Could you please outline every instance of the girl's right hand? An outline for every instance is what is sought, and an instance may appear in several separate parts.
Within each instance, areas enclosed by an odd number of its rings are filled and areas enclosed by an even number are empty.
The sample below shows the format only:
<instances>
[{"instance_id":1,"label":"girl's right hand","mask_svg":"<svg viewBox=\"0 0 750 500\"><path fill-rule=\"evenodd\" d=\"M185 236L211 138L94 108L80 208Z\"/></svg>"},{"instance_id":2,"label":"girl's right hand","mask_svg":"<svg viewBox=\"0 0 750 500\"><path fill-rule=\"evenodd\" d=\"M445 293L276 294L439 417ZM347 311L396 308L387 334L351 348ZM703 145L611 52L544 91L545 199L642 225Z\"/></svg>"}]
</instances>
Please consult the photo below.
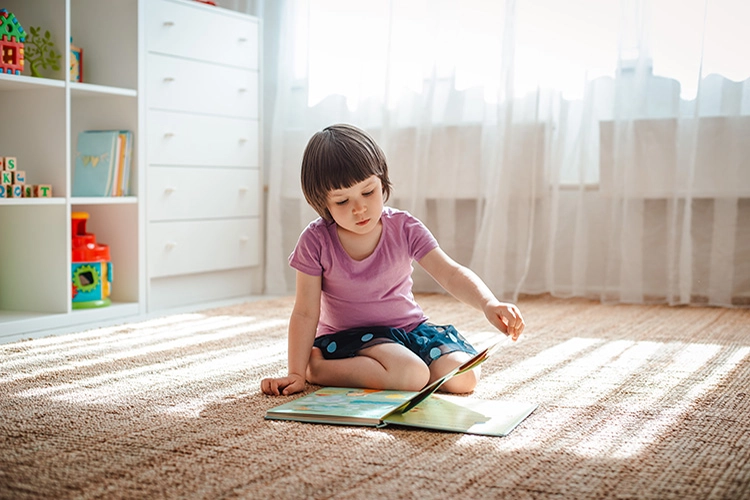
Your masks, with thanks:
<instances>
[{"instance_id":1,"label":"girl's right hand","mask_svg":"<svg viewBox=\"0 0 750 500\"><path fill-rule=\"evenodd\" d=\"M291 374L284 377L274 378L266 378L261 381L261 388L262 392L268 395L290 395L304 390L305 386L305 378L296 374Z\"/></svg>"}]
</instances>

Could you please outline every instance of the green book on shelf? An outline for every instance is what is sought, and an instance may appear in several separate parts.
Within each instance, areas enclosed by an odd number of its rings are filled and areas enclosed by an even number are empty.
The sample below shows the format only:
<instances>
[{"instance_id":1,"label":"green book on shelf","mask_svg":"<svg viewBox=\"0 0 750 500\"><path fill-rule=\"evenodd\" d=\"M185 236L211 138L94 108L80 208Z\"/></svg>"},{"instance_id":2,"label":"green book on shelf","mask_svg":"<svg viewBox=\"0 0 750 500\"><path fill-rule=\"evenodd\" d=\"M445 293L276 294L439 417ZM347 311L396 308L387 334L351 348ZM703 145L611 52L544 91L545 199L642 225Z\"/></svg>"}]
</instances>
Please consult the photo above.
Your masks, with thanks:
<instances>
[{"instance_id":1,"label":"green book on shelf","mask_svg":"<svg viewBox=\"0 0 750 500\"><path fill-rule=\"evenodd\" d=\"M482 363L497 346L497 344L479 353L462 365L418 392L404 391L327 387L268 410L264 418L314 423L383 427L390 425L397 425L444 431L494 436L506 436L537 408L537 404L515 401L478 400L461 396L438 395L434 394L442 384L454 376L472 369Z\"/></svg>"}]
</instances>

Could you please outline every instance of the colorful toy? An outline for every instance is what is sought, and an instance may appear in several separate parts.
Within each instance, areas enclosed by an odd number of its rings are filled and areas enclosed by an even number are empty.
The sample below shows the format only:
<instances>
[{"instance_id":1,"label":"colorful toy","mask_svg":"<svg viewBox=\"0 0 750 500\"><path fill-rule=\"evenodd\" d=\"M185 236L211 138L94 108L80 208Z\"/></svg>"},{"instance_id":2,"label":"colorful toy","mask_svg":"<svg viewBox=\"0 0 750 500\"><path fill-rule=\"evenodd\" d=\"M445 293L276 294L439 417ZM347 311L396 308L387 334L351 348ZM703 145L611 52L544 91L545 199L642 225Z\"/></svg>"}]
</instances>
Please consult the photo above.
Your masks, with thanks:
<instances>
[{"instance_id":1,"label":"colorful toy","mask_svg":"<svg viewBox=\"0 0 750 500\"><path fill-rule=\"evenodd\" d=\"M112 266L108 245L98 244L94 234L86 233L86 223L90 215L85 212L72 212L71 217L72 245L72 305L73 309L104 307L111 304L110 297L112 277Z\"/></svg>"},{"instance_id":2,"label":"colorful toy","mask_svg":"<svg viewBox=\"0 0 750 500\"><path fill-rule=\"evenodd\" d=\"M46 198L52 198L52 186L48 184L40 184L38 185L33 185L33 197Z\"/></svg>"},{"instance_id":3,"label":"colorful toy","mask_svg":"<svg viewBox=\"0 0 750 500\"><path fill-rule=\"evenodd\" d=\"M70 81L79 82L83 82L83 49L74 45L71 36L70 49Z\"/></svg>"},{"instance_id":4,"label":"colorful toy","mask_svg":"<svg viewBox=\"0 0 750 500\"><path fill-rule=\"evenodd\" d=\"M52 198L52 186L49 184L43 184L31 185L27 184L26 171L18 170L16 157L4 157L0 156L0 198L29 198L33 197L48 198Z\"/></svg>"},{"instance_id":5,"label":"colorful toy","mask_svg":"<svg viewBox=\"0 0 750 500\"><path fill-rule=\"evenodd\" d=\"M30 35L27 42L25 58L30 64L31 75L35 77L41 77L40 69L51 69L59 72L61 56L58 52L54 50L55 45L48 30L41 34L41 27L32 27L30 29Z\"/></svg>"},{"instance_id":6,"label":"colorful toy","mask_svg":"<svg viewBox=\"0 0 750 500\"><path fill-rule=\"evenodd\" d=\"M0 48L2 51L2 58L0 61L0 72L19 75L22 73L24 66L24 44L26 36L24 29L13 14L4 9L0 9L0 32L2 36L0 40Z\"/></svg>"}]
</instances>

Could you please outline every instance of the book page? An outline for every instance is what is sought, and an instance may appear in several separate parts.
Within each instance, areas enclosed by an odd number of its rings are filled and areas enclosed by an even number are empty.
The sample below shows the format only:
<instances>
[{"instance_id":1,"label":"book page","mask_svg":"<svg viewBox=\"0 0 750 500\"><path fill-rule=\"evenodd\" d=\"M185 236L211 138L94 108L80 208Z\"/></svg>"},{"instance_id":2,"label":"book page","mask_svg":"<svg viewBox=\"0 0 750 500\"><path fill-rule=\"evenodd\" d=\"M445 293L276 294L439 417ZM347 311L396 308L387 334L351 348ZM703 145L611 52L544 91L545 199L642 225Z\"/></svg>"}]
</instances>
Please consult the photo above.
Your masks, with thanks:
<instances>
[{"instance_id":1,"label":"book page","mask_svg":"<svg viewBox=\"0 0 750 500\"><path fill-rule=\"evenodd\" d=\"M320 389L315 392L268 410L265 418L275 418L284 417L297 420L300 416L304 416L307 421L316 421L332 423L348 423L357 424L368 423L372 425L380 423L382 417L415 395L415 392L328 387Z\"/></svg>"},{"instance_id":2,"label":"book page","mask_svg":"<svg viewBox=\"0 0 750 500\"><path fill-rule=\"evenodd\" d=\"M524 402L508 401L479 400L458 396L441 395L430 396L408 412L391 414L383 420L389 424L393 424L445 431L495 436L504 436L508 434L530 414L536 409L537 405Z\"/></svg>"}]
</instances>

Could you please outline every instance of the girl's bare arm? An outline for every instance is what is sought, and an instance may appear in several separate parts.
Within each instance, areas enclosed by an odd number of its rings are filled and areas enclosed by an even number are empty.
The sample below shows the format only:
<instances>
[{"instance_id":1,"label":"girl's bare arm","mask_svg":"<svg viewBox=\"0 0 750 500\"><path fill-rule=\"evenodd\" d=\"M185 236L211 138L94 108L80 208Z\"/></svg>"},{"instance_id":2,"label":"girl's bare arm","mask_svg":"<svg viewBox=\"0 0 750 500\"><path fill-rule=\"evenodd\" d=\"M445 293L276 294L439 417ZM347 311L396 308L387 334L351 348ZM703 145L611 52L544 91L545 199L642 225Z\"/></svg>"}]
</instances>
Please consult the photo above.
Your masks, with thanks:
<instances>
[{"instance_id":1,"label":"girl's bare arm","mask_svg":"<svg viewBox=\"0 0 750 500\"><path fill-rule=\"evenodd\" d=\"M290 319L288 337L288 375L283 377L262 379L261 388L264 393L272 395L290 395L304 390L306 371L318 323L320 311L320 302L322 278L318 276L311 276L298 271L296 277L296 286L295 303Z\"/></svg>"},{"instance_id":2,"label":"girl's bare arm","mask_svg":"<svg viewBox=\"0 0 750 500\"><path fill-rule=\"evenodd\" d=\"M445 290L459 300L483 312L492 325L515 340L522 334L525 324L518 307L513 304L499 301L483 281L472 271L466 267L459 264L452 259L439 247L431 251L418 262Z\"/></svg>"}]
</instances>

